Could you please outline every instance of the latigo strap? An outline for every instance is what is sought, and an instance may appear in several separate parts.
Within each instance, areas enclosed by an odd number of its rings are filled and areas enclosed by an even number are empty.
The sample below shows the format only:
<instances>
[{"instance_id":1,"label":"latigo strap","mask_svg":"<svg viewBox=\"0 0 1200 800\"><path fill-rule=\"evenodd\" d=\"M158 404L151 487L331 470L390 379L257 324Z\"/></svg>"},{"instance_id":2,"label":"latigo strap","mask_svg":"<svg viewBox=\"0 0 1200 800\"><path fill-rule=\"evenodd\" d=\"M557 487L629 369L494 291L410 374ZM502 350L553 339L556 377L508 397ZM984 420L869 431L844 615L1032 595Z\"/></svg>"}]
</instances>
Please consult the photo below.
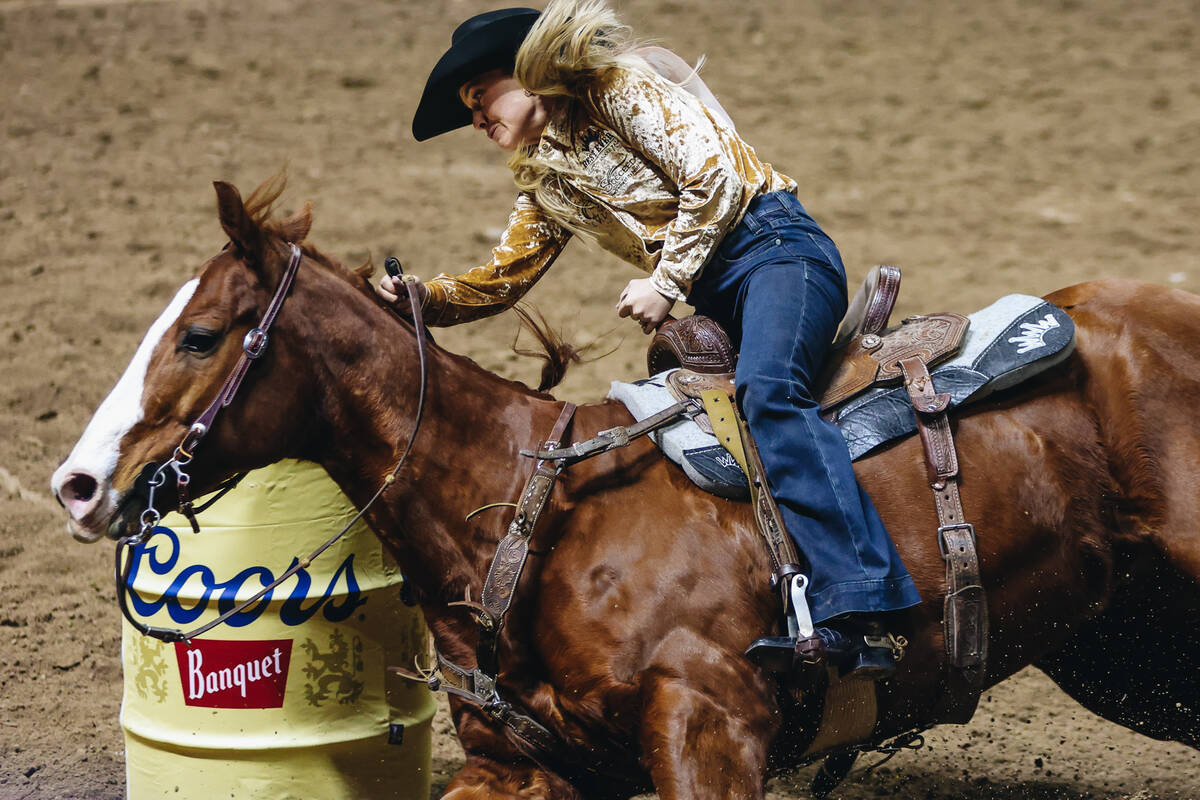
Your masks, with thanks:
<instances>
[{"instance_id":1,"label":"latigo strap","mask_svg":"<svg viewBox=\"0 0 1200 800\"><path fill-rule=\"evenodd\" d=\"M908 394L915 412L939 522L938 533L939 548L946 565L946 591L943 623L945 648L954 669L950 679L952 683L964 682L971 698L970 702L952 707L953 722L967 722L974 712L985 677L989 626L986 599L981 580L974 526L965 520L959 490L959 467L956 449L947 412L950 395L936 393L926 364L916 355L899 361Z\"/></svg>"}]
</instances>

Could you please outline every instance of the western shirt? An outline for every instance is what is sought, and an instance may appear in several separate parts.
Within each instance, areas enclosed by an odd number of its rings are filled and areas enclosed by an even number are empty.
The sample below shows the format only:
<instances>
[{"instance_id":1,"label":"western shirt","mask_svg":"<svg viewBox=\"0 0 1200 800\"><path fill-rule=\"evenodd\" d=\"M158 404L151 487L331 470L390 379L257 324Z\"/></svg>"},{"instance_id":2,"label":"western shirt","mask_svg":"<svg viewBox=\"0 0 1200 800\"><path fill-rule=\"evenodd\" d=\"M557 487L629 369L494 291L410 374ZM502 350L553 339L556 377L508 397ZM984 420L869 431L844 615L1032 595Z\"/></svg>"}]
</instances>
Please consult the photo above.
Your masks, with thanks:
<instances>
[{"instance_id":1,"label":"western shirt","mask_svg":"<svg viewBox=\"0 0 1200 800\"><path fill-rule=\"evenodd\" d=\"M441 274L427 282L426 317L432 325L449 325L489 316L511 306L543 275L575 232L594 240L599 246L648 273L655 289L668 298L683 300L724 235L738 223L755 195L775 191L796 192L796 183L761 160L728 123L693 96L649 70L614 68L590 83L576 98L551 106L535 156L561 177L544 188L575 210L566 226L552 218L529 192L519 192L505 230L488 263L457 276Z\"/></svg>"}]
</instances>

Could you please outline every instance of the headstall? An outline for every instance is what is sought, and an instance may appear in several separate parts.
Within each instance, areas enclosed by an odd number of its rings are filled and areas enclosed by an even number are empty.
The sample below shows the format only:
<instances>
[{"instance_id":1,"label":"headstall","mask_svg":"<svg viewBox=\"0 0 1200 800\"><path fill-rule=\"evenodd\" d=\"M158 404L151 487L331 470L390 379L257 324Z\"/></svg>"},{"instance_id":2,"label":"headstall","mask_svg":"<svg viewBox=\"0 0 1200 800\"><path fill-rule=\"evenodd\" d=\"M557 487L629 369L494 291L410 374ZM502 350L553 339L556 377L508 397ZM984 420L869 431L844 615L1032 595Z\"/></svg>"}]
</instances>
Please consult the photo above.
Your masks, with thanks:
<instances>
[{"instance_id":1,"label":"headstall","mask_svg":"<svg viewBox=\"0 0 1200 800\"><path fill-rule=\"evenodd\" d=\"M527 747L534 759L565 774L605 774L603 768L579 757L546 727L501 698L498 689L498 642L526 560L530 540L559 475L568 465L626 445L687 413L691 405L682 402L641 422L600 432L595 438L563 448L559 448L576 407L566 403L550 437L534 452L522 451L522 455L537 459L515 517L499 546L483 590L483 603L478 609L479 635L475 668L462 668L439 654L436 673L417 675L392 666L394 672L478 704L486 716L504 726ZM193 506L189 489L191 480L186 470L221 410L231 404L253 362L266 353L270 329L295 280L303 252L291 242L291 257L272 300L260 321L244 338L242 355L211 404L192 425L167 462L147 468L147 501L137 533L119 539L115 555L115 578L119 605L127 622L141 634L166 642L189 642L250 607L305 567L347 533L365 514L395 480L412 447L421 422L426 394L428 364L427 341L417 280L399 275L406 288L417 342L420 376L418 403L409 439L398 461L372 497L342 529L250 597L209 622L190 631L150 626L134 618L128 605L129 578L139 546L151 537L162 516L155 506L155 493L174 475L179 510L198 532L197 514L234 486L240 475L222 485L215 496L198 509Z\"/></svg>"},{"instance_id":2,"label":"headstall","mask_svg":"<svg viewBox=\"0 0 1200 800\"><path fill-rule=\"evenodd\" d=\"M335 543L356 524L394 481L411 449L421 422L425 400L427 377L427 344L416 280L404 278L417 339L420 375L419 396L413 426L407 443L395 466L372 497L344 527L307 556L295 560L291 567L252 596L211 621L190 631L149 626L133 617L128 605L129 579L138 546L151 537L162 516L155 506L155 494L166 482L169 475L174 474L179 510L190 522L194 531L200 531L195 515L214 502L215 497L199 509L193 507L189 488L191 480L186 470L205 436L209 433L220 411L232 403L251 365L264 354L269 342L269 332L293 285L302 257L301 247L289 242L291 256L273 298L256 327L248 332L243 341L243 353L212 402L193 424L167 461L153 469L147 480L147 505L141 516L139 532L118 540L115 556L115 575L118 603L125 618L138 633L166 642L188 642L256 603L282 583L310 565L312 561ZM221 486L218 497L236 484L239 476Z\"/></svg>"}]
</instances>

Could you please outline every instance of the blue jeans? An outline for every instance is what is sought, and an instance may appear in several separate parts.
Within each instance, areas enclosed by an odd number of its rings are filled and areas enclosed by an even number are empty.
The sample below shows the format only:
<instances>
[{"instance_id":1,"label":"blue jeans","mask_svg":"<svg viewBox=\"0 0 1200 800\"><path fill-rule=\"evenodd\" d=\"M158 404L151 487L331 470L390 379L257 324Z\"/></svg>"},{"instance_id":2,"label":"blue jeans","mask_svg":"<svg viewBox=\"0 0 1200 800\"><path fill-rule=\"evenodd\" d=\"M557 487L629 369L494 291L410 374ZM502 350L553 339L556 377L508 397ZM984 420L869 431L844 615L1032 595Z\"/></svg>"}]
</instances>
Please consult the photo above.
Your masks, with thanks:
<instances>
[{"instance_id":1,"label":"blue jeans","mask_svg":"<svg viewBox=\"0 0 1200 800\"><path fill-rule=\"evenodd\" d=\"M736 373L736 396L759 449L767 477L788 531L811 567L809 600L815 622L848 612L878 612L906 608L921 602L917 591L869 497L858 484L846 445L837 427L819 417L819 404L812 391L847 303L845 270L836 247L791 193L777 192L756 197L743 219L724 239L696 282L688 299L698 312L717 320L729 333L740 353Z\"/></svg>"}]
</instances>

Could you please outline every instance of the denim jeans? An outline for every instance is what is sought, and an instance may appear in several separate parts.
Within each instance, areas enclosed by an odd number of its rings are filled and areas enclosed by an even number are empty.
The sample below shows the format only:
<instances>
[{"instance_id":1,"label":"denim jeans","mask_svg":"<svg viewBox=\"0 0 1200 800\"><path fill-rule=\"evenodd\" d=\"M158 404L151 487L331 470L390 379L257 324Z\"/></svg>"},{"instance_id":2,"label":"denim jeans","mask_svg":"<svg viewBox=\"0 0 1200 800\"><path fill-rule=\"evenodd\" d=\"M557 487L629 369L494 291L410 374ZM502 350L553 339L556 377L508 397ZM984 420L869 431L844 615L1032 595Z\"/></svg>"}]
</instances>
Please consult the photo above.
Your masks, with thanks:
<instances>
[{"instance_id":1,"label":"denim jeans","mask_svg":"<svg viewBox=\"0 0 1200 800\"><path fill-rule=\"evenodd\" d=\"M811 566L809 600L815 622L848 612L879 612L910 607L921 599L870 499L858 484L846 444L835 426L819 417L819 404L812 391L847 303L845 271L838 250L794 196L782 191L756 197L743 219L724 239L696 282L688 299L698 312L721 322L740 351L735 380L738 401L759 449L768 480L786 528Z\"/></svg>"}]
</instances>

